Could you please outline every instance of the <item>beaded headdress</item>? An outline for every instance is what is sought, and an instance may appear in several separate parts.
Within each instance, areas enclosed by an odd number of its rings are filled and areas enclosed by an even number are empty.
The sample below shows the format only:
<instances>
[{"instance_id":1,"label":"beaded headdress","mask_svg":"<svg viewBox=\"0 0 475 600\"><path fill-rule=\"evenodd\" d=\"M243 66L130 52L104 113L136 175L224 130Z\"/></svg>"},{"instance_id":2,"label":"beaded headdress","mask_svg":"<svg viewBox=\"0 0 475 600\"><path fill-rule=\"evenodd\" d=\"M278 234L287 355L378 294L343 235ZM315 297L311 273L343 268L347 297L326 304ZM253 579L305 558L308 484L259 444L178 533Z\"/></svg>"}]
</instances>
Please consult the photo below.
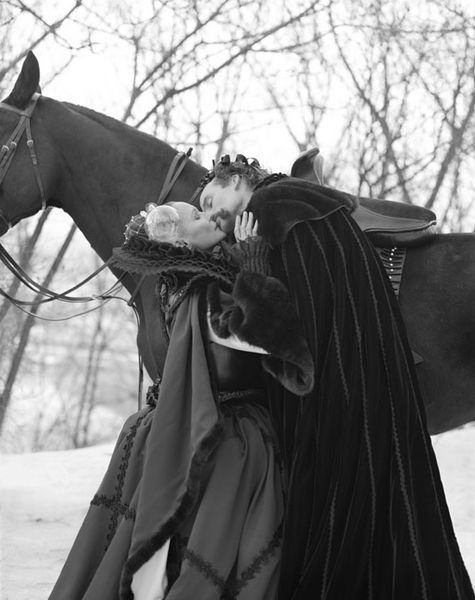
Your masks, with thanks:
<instances>
[{"instance_id":1,"label":"beaded headdress","mask_svg":"<svg viewBox=\"0 0 475 600\"><path fill-rule=\"evenodd\" d=\"M241 173L244 167L249 167L256 170L262 170L259 161L255 158L248 158L241 154L237 154L234 161L232 162L229 154L221 155L221 157L217 164L213 159L213 169L209 170L200 180L200 187L202 188L216 177L216 171L220 171L220 167L224 167L229 174Z\"/></svg>"},{"instance_id":2,"label":"beaded headdress","mask_svg":"<svg viewBox=\"0 0 475 600\"><path fill-rule=\"evenodd\" d=\"M174 241L177 225L180 220L179 214L173 206L163 205L158 205L154 203L148 203L142 211L132 217L126 225L124 233L127 242L133 237L137 236L146 239L168 242Z\"/></svg>"}]
</instances>

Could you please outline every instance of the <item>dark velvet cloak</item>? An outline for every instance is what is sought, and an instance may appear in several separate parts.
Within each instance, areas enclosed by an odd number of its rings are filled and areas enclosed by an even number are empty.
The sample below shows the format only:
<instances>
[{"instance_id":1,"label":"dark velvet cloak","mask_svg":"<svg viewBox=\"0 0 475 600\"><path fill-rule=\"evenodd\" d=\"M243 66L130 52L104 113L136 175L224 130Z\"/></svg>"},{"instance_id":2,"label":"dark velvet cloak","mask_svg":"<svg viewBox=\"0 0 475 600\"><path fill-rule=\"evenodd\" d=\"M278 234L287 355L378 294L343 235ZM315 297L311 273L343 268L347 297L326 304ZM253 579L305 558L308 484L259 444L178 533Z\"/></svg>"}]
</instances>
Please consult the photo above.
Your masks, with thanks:
<instances>
[{"instance_id":1,"label":"dark velvet cloak","mask_svg":"<svg viewBox=\"0 0 475 600\"><path fill-rule=\"evenodd\" d=\"M302 323L315 365L315 387L311 393L299 398L282 388L275 380L268 380L268 395L291 479L285 525L280 600L319 598L330 600L371 599L430 600L474 599L473 591L457 545L426 423L412 359L398 305L381 264L367 239L350 216L352 204L348 196L287 177L256 190L248 207L259 220L260 232L272 245L271 272L287 286Z\"/></svg>"}]
</instances>

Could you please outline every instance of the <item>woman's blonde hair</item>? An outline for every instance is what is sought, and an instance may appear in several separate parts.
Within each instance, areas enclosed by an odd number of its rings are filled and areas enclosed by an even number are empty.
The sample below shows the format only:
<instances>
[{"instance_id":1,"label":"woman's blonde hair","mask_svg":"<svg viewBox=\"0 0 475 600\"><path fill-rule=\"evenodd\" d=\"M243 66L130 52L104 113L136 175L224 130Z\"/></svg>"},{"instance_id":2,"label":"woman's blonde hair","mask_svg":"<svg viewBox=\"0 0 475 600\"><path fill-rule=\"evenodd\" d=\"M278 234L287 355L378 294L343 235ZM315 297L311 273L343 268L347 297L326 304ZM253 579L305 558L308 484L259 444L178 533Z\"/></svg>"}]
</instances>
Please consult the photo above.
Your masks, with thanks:
<instances>
[{"instance_id":1,"label":"woman's blonde hair","mask_svg":"<svg viewBox=\"0 0 475 600\"><path fill-rule=\"evenodd\" d=\"M181 232L181 218L176 208L168 204L155 206L148 210L145 219L144 228L147 235L151 240L159 242L165 242L174 244L179 241Z\"/></svg>"}]
</instances>

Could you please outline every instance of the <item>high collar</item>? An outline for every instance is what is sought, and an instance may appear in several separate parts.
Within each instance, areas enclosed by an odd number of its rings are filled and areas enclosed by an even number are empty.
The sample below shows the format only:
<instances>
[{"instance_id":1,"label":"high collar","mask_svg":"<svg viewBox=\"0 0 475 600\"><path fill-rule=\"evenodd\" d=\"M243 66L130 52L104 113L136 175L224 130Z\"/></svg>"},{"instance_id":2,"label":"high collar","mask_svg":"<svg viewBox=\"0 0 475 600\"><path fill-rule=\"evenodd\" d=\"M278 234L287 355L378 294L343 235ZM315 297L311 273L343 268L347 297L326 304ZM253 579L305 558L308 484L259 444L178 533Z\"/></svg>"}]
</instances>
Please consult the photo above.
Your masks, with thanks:
<instances>
[{"instance_id":1,"label":"high collar","mask_svg":"<svg viewBox=\"0 0 475 600\"><path fill-rule=\"evenodd\" d=\"M352 211L356 206L356 200L353 196L337 190L318 185L295 178L278 175L272 175L263 181L255 191L248 206L248 210L252 212L259 222L259 234L274 246L284 242L290 230L300 222L323 219L335 212L342 210Z\"/></svg>"}]
</instances>

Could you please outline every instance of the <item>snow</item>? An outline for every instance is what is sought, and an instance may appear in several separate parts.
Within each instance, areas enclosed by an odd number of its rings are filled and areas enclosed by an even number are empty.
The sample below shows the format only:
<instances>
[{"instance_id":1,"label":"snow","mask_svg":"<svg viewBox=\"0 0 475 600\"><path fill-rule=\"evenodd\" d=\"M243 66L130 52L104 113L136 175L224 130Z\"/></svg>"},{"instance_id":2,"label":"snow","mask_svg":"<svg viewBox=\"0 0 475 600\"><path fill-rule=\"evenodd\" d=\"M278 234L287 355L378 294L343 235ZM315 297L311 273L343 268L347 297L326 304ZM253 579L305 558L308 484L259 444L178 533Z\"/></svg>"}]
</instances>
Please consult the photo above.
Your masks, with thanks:
<instances>
[{"instance_id":1,"label":"snow","mask_svg":"<svg viewBox=\"0 0 475 600\"><path fill-rule=\"evenodd\" d=\"M0 459L1 545L0 596L2 600L43 600L48 597L93 495L102 477L113 449L112 443L78 450L14 455L2 455ZM432 441L437 457L459 545L472 581L475 582L475 425L432 437Z\"/></svg>"}]
</instances>

